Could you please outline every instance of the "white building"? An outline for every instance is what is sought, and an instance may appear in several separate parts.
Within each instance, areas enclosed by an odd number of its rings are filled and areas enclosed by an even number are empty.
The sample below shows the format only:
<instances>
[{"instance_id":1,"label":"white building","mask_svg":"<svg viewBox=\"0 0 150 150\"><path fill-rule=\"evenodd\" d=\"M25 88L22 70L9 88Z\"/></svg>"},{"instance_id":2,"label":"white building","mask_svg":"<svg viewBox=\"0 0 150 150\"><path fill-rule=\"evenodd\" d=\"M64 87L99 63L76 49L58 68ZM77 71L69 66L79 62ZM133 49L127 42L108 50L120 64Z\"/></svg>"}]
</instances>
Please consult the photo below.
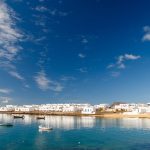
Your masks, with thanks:
<instances>
[{"instance_id":1,"label":"white building","mask_svg":"<svg viewBox=\"0 0 150 150\"><path fill-rule=\"evenodd\" d=\"M93 106L97 109L101 109L99 108L104 109L105 109L109 107L109 105L107 104L98 104L100 105L95 105Z\"/></svg>"},{"instance_id":2,"label":"white building","mask_svg":"<svg viewBox=\"0 0 150 150\"><path fill-rule=\"evenodd\" d=\"M131 111L139 106L137 105L139 104L132 103L128 104L130 103L125 104L127 103L123 103L121 104L115 105L114 108L116 110L122 110L127 111ZM140 105L141 105L141 104L140 103ZM143 106L143 105L142 104L142 106Z\"/></svg>"},{"instance_id":3,"label":"white building","mask_svg":"<svg viewBox=\"0 0 150 150\"><path fill-rule=\"evenodd\" d=\"M62 111L65 112L76 112L77 110L78 109L74 106L70 106L66 107L63 107Z\"/></svg>"},{"instance_id":4,"label":"white building","mask_svg":"<svg viewBox=\"0 0 150 150\"><path fill-rule=\"evenodd\" d=\"M9 110L5 107L0 107L0 111L3 112L3 111L7 111Z\"/></svg>"},{"instance_id":5,"label":"white building","mask_svg":"<svg viewBox=\"0 0 150 150\"><path fill-rule=\"evenodd\" d=\"M45 105L40 105L39 107L39 111L46 112L61 112L62 110L62 105L56 104L47 104Z\"/></svg>"},{"instance_id":6,"label":"white building","mask_svg":"<svg viewBox=\"0 0 150 150\"><path fill-rule=\"evenodd\" d=\"M33 111L33 108L31 107L19 106L17 107L15 107L15 111L18 112L28 112Z\"/></svg>"},{"instance_id":7,"label":"white building","mask_svg":"<svg viewBox=\"0 0 150 150\"><path fill-rule=\"evenodd\" d=\"M124 112L123 115L138 115L140 113L138 108L134 109L133 110L128 112Z\"/></svg>"},{"instance_id":8,"label":"white building","mask_svg":"<svg viewBox=\"0 0 150 150\"><path fill-rule=\"evenodd\" d=\"M87 106L89 107L84 107L81 113L84 114L95 114L96 112L95 108L92 106Z\"/></svg>"},{"instance_id":9,"label":"white building","mask_svg":"<svg viewBox=\"0 0 150 150\"><path fill-rule=\"evenodd\" d=\"M119 105L115 105L114 108L116 110L122 110L129 111L130 107L129 108L129 104L117 104Z\"/></svg>"}]
</instances>

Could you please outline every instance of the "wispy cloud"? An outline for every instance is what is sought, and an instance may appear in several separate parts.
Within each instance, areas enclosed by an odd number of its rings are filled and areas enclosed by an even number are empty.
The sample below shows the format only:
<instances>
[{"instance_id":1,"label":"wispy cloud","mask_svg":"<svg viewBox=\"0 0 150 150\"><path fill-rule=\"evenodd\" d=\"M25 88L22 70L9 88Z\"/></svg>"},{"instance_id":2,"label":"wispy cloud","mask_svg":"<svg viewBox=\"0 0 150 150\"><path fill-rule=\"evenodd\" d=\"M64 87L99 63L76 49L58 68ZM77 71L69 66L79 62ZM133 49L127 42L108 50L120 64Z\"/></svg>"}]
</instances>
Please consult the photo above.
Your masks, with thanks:
<instances>
[{"instance_id":1,"label":"wispy cloud","mask_svg":"<svg viewBox=\"0 0 150 150\"><path fill-rule=\"evenodd\" d=\"M24 79L18 72L14 71L9 71L9 74L19 80L24 80Z\"/></svg>"},{"instance_id":2,"label":"wispy cloud","mask_svg":"<svg viewBox=\"0 0 150 150\"><path fill-rule=\"evenodd\" d=\"M36 75L35 80L39 88L44 91L49 89L50 80L48 79L44 71L40 71L42 72L38 72L37 77Z\"/></svg>"},{"instance_id":3,"label":"wispy cloud","mask_svg":"<svg viewBox=\"0 0 150 150\"><path fill-rule=\"evenodd\" d=\"M86 67L81 68L77 69L82 73L87 73L88 72Z\"/></svg>"},{"instance_id":4,"label":"wispy cloud","mask_svg":"<svg viewBox=\"0 0 150 150\"><path fill-rule=\"evenodd\" d=\"M83 36L81 42L81 43L86 44L89 42L85 36Z\"/></svg>"},{"instance_id":5,"label":"wispy cloud","mask_svg":"<svg viewBox=\"0 0 150 150\"><path fill-rule=\"evenodd\" d=\"M143 29L145 34L144 35L142 38L142 41L150 41L150 26L144 26Z\"/></svg>"},{"instance_id":6,"label":"wispy cloud","mask_svg":"<svg viewBox=\"0 0 150 150\"><path fill-rule=\"evenodd\" d=\"M40 5L38 6L34 7L36 8L31 8L37 11L42 13L47 12L52 16L55 17L53 16L65 17L70 13L63 11L62 11L58 9L48 9L47 7Z\"/></svg>"},{"instance_id":7,"label":"wispy cloud","mask_svg":"<svg viewBox=\"0 0 150 150\"><path fill-rule=\"evenodd\" d=\"M12 0L15 2L23 2L23 0Z\"/></svg>"},{"instance_id":8,"label":"wispy cloud","mask_svg":"<svg viewBox=\"0 0 150 150\"><path fill-rule=\"evenodd\" d=\"M80 53L79 52L78 57L83 58L87 57L86 56L85 54Z\"/></svg>"},{"instance_id":9,"label":"wispy cloud","mask_svg":"<svg viewBox=\"0 0 150 150\"><path fill-rule=\"evenodd\" d=\"M125 62L129 60L136 60L141 58L141 56L139 55L127 54L123 54L125 55L119 55L121 56L117 57L117 59L116 63L112 64L114 63L108 65L107 67L108 69L116 67L115 68L121 69L125 69L126 67Z\"/></svg>"},{"instance_id":10,"label":"wispy cloud","mask_svg":"<svg viewBox=\"0 0 150 150\"><path fill-rule=\"evenodd\" d=\"M76 80L76 78L72 76L62 76L61 80L63 81L67 81Z\"/></svg>"},{"instance_id":11,"label":"wispy cloud","mask_svg":"<svg viewBox=\"0 0 150 150\"><path fill-rule=\"evenodd\" d=\"M7 6L7 4L2 0L0 2L0 60L6 60L11 61L15 59L15 57L22 48L22 47L19 46L18 43L23 37L23 35L16 26L16 19L15 12Z\"/></svg>"},{"instance_id":12,"label":"wispy cloud","mask_svg":"<svg viewBox=\"0 0 150 150\"><path fill-rule=\"evenodd\" d=\"M116 77L120 76L120 72L113 71L112 73L111 71L111 75L112 77Z\"/></svg>"},{"instance_id":13,"label":"wispy cloud","mask_svg":"<svg viewBox=\"0 0 150 150\"><path fill-rule=\"evenodd\" d=\"M64 88L59 82L55 81L52 80L48 78L46 72L45 74L45 70L44 72L43 70L39 72L38 71L37 76L34 77L35 80L39 88L44 91L49 90L56 92L61 92L63 89Z\"/></svg>"},{"instance_id":14,"label":"wispy cloud","mask_svg":"<svg viewBox=\"0 0 150 150\"><path fill-rule=\"evenodd\" d=\"M12 91L13 90L0 88L0 93L6 94L10 94Z\"/></svg>"},{"instance_id":15,"label":"wispy cloud","mask_svg":"<svg viewBox=\"0 0 150 150\"><path fill-rule=\"evenodd\" d=\"M15 70L17 68L9 61L0 61L0 66L1 68L5 68L7 70L8 69Z\"/></svg>"},{"instance_id":16,"label":"wispy cloud","mask_svg":"<svg viewBox=\"0 0 150 150\"><path fill-rule=\"evenodd\" d=\"M19 43L22 41L24 36L25 36L23 32L17 28L17 20L19 20L19 18L17 17L15 12L7 5L6 1L2 0L0 2L0 66L5 70L12 76L20 80L21 80L25 79L15 70L17 70L13 62L17 60L19 54L22 49L22 48Z\"/></svg>"},{"instance_id":17,"label":"wispy cloud","mask_svg":"<svg viewBox=\"0 0 150 150\"><path fill-rule=\"evenodd\" d=\"M48 8L47 8L43 6L37 6L36 5L35 10L40 12L44 12L48 11Z\"/></svg>"},{"instance_id":18,"label":"wispy cloud","mask_svg":"<svg viewBox=\"0 0 150 150\"><path fill-rule=\"evenodd\" d=\"M9 97L4 97L0 96L0 102L4 104L8 103L13 99Z\"/></svg>"},{"instance_id":19,"label":"wispy cloud","mask_svg":"<svg viewBox=\"0 0 150 150\"><path fill-rule=\"evenodd\" d=\"M39 2L44 2L44 0L39 0Z\"/></svg>"}]
</instances>

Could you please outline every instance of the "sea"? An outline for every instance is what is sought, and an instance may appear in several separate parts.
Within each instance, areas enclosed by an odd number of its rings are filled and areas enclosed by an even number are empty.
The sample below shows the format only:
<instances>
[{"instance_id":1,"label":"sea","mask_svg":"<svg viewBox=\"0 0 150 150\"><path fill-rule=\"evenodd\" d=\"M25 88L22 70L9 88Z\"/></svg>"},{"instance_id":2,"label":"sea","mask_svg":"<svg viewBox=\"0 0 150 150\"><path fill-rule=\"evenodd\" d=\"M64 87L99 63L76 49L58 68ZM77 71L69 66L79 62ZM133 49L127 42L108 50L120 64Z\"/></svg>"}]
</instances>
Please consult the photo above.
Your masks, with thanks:
<instances>
[{"instance_id":1,"label":"sea","mask_svg":"<svg viewBox=\"0 0 150 150\"><path fill-rule=\"evenodd\" d=\"M0 114L0 123L12 123L14 127L8 127L0 126L0 150L150 150L150 119L143 118L123 118L119 119L103 118L99 118L86 116L82 117L66 116L46 116L44 120L37 120L36 117L38 116L30 115L25 115L25 119L14 119L12 115ZM38 129L40 125L46 127L53 128L53 130L47 131L42 131Z\"/></svg>"}]
</instances>

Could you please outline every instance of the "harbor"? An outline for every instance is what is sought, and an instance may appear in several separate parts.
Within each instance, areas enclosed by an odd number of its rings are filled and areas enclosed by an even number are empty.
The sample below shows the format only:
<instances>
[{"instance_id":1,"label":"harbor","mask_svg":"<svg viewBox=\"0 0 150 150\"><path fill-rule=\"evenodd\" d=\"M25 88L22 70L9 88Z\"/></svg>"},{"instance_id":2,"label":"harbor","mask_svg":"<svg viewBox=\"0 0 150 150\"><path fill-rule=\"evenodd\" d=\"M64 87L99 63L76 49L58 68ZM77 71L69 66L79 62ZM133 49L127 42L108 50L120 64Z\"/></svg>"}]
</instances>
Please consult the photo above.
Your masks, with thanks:
<instances>
[{"instance_id":1,"label":"harbor","mask_svg":"<svg viewBox=\"0 0 150 150\"><path fill-rule=\"evenodd\" d=\"M94 150L105 150L103 149L112 150L116 150L125 149L132 150L138 142L138 150L142 149L143 146L147 150L150 148L150 144L149 140L150 136L150 120L145 118L146 119L138 118L101 118L86 116L78 117L80 116L45 116L45 120L37 120L35 115L25 115L24 119L15 119L9 114L0 114L0 122L9 122L13 123L13 127L9 128L8 127L0 126L0 134L1 132L0 141L0 149L3 150L10 149L10 144L12 150L18 149L29 150L48 149L50 148L54 150L63 150L61 149L72 150L74 149L79 150L83 149ZM53 130L46 130L46 131L39 129L39 126L48 128Z\"/></svg>"}]
</instances>

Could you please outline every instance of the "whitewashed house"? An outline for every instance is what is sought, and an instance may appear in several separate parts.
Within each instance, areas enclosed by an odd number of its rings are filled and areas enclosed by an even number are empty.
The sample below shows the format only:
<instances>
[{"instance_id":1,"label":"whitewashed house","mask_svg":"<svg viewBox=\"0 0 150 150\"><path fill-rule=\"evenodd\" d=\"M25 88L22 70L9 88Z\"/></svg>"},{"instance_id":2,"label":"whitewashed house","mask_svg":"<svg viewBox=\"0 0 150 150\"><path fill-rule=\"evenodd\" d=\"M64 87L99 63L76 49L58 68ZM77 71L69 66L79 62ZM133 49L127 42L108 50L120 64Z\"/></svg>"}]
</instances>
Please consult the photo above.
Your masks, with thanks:
<instances>
[{"instance_id":1,"label":"whitewashed house","mask_svg":"<svg viewBox=\"0 0 150 150\"><path fill-rule=\"evenodd\" d=\"M15 107L15 111L18 112L28 112L33 111L33 108L31 107L19 106L17 107Z\"/></svg>"},{"instance_id":2,"label":"whitewashed house","mask_svg":"<svg viewBox=\"0 0 150 150\"><path fill-rule=\"evenodd\" d=\"M130 105L129 104L121 103L122 104L118 104L114 106L115 111L116 110L120 110L129 111L130 109Z\"/></svg>"},{"instance_id":3,"label":"whitewashed house","mask_svg":"<svg viewBox=\"0 0 150 150\"><path fill-rule=\"evenodd\" d=\"M62 110L62 105L56 104L47 104L45 105L40 105L39 107L39 111L46 112L61 112Z\"/></svg>"},{"instance_id":4,"label":"whitewashed house","mask_svg":"<svg viewBox=\"0 0 150 150\"><path fill-rule=\"evenodd\" d=\"M133 109L132 111L124 112L123 111L123 115L138 115L140 113L138 108Z\"/></svg>"},{"instance_id":5,"label":"whitewashed house","mask_svg":"<svg viewBox=\"0 0 150 150\"><path fill-rule=\"evenodd\" d=\"M99 108L104 109L105 109L109 107L109 105L107 104L98 104L100 105L95 105L93 106L97 109L101 109Z\"/></svg>"},{"instance_id":6,"label":"whitewashed house","mask_svg":"<svg viewBox=\"0 0 150 150\"><path fill-rule=\"evenodd\" d=\"M4 111L8 111L6 107L0 107L0 111L3 112Z\"/></svg>"},{"instance_id":7,"label":"whitewashed house","mask_svg":"<svg viewBox=\"0 0 150 150\"><path fill-rule=\"evenodd\" d=\"M16 106L14 105L6 105L7 110L10 111L14 111Z\"/></svg>"},{"instance_id":8,"label":"whitewashed house","mask_svg":"<svg viewBox=\"0 0 150 150\"><path fill-rule=\"evenodd\" d=\"M64 112L74 112L78 109L74 106L69 106L67 107L63 107L62 110Z\"/></svg>"},{"instance_id":9,"label":"whitewashed house","mask_svg":"<svg viewBox=\"0 0 150 150\"><path fill-rule=\"evenodd\" d=\"M130 111L122 113L124 114L131 115L143 114L146 113L150 113L150 106L143 104L136 104L138 105L134 108L130 109Z\"/></svg>"},{"instance_id":10,"label":"whitewashed house","mask_svg":"<svg viewBox=\"0 0 150 150\"><path fill-rule=\"evenodd\" d=\"M82 111L80 112L83 114L95 114L96 112L95 108L92 106L87 106L89 107L84 107Z\"/></svg>"}]
</instances>

